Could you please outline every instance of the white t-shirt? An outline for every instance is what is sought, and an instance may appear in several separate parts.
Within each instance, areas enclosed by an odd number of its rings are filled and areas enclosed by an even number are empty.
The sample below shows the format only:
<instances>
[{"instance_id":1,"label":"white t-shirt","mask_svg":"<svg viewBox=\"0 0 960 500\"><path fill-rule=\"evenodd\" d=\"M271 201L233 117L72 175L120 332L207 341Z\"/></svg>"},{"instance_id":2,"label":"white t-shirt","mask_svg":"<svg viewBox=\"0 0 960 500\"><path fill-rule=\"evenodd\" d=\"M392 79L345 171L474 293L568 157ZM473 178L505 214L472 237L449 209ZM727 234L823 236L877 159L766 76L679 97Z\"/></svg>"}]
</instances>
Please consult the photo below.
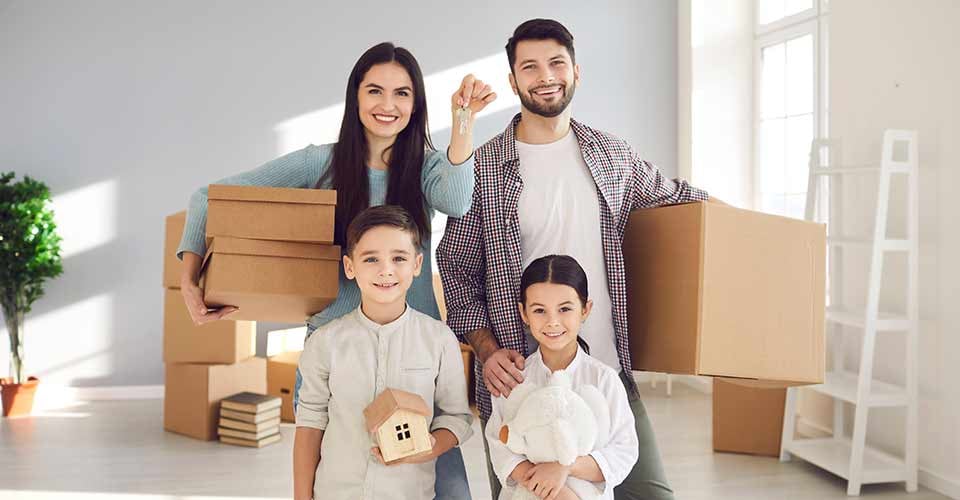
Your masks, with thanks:
<instances>
[{"instance_id":1,"label":"white t-shirt","mask_svg":"<svg viewBox=\"0 0 960 500\"><path fill-rule=\"evenodd\" d=\"M517 141L516 147L519 158L519 171L524 183L518 204L522 259L524 268L537 258L552 254L566 254L577 260L587 274L589 298L594 302L592 312L579 333L589 346L591 355L619 372L621 368L616 348L615 332L602 243L599 195L596 185L584 160L575 134L569 131L565 137L552 143L539 145L528 144ZM538 344L528 332L528 348L532 351Z\"/></svg>"}]
</instances>

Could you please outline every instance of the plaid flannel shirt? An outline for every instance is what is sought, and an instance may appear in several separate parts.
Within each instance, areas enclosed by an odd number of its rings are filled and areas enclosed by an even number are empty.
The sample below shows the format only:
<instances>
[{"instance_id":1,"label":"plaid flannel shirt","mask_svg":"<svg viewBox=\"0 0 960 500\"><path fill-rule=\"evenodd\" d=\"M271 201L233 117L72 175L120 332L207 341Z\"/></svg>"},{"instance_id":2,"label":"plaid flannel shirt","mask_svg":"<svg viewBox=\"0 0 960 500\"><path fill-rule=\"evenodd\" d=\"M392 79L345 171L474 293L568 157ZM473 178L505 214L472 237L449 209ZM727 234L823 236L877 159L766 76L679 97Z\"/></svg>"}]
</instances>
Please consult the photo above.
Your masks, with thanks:
<instances>
[{"instance_id":1,"label":"plaid flannel shirt","mask_svg":"<svg viewBox=\"0 0 960 500\"><path fill-rule=\"evenodd\" d=\"M504 132L490 140L475 151L475 184L471 208L462 218L450 218L436 252L446 301L448 324L461 342L467 343L466 334L481 328L490 328L500 346L528 355L524 328L517 307L522 264L518 201L523 187L515 141L515 128L521 119L518 113ZM655 166L641 159L624 140L571 120L571 127L577 138L583 157L598 188L603 252L612 304L616 345L621 366L628 371L631 366L627 327L627 295L622 243L626 224L631 210L708 199L707 193L691 186L685 181L673 181L664 177ZM489 418L491 411L490 395L486 388L479 363L474 363L476 400L483 419Z\"/></svg>"}]
</instances>

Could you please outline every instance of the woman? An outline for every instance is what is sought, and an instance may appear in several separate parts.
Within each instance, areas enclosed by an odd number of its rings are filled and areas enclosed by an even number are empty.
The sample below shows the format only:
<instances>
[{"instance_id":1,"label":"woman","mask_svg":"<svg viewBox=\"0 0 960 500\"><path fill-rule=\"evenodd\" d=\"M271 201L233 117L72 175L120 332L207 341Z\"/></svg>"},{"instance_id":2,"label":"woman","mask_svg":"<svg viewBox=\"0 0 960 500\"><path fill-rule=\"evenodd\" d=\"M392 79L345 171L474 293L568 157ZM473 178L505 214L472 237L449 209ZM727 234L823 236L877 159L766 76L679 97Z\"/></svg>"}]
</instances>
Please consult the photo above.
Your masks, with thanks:
<instances>
[{"instance_id":1,"label":"woman","mask_svg":"<svg viewBox=\"0 0 960 500\"><path fill-rule=\"evenodd\" d=\"M254 170L217 181L222 184L334 189L338 191L334 242L343 246L345 229L355 215L369 206L388 204L400 205L412 214L420 230L424 251L423 269L430 269L430 221L435 210L458 218L469 210L474 184L472 152L472 127L476 114L497 98L488 85L467 74L451 100L451 112L454 116L450 144L446 154L434 150L429 135L423 77L417 62L409 51L389 43L381 43L367 50L356 63L349 77L346 91L345 110L337 143L318 146L312 145L269 162ZM198 283L200 266L205 250L205 231L207 192L205 187L197 190L191 198L184 232L178 253L184 264L181 279L181 292L194 322L200 324L226 317L237 309L229 306L214 310L207 309ZM437 498L470 498L460 448L453 449L437 459ZM318 327L356 309L361 301L357 284L346 278L341 267L338 296L333 303L307 320L307 335ZM415 309L439 319L430 272L424 272L414 280L408 294L408 303ZM463 127L459 126L463 106L470 109Z\"/></svg>"}]
</instances>

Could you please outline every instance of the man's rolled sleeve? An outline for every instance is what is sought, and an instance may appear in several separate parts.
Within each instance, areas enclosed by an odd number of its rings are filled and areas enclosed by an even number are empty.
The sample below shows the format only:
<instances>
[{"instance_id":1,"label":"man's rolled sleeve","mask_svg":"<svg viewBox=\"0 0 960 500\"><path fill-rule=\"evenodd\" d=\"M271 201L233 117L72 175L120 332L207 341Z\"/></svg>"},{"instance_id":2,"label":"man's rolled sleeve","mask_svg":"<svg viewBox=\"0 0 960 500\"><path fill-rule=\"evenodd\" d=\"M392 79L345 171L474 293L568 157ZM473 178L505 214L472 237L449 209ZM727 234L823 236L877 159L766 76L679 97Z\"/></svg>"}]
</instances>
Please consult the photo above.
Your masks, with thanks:
<instances>
[{"instance_id":1,"label":"man's rolled sleeve","mask_svg":"<svg viewBox=\"0 0 960 500\"><path fill-rule=\"evenodd\" d=\"M630 209L648 208L699 201L706 201L710 195L705 191L692 186L685 180L681 179L672 180L664 176L656 166L639 158L636 153L632 152L633 176L631 184L633 202Z\"/></svg>"},{"instance_id":2,"label":"man's rolled sleeve","mask_svg":"<svg viewBox=\"0 0 960 500\"><path fill-rule=\"evenodd\" d=\"M302 376L302 384L298 393L298 404L296 410L296 427L309 427L325 431L329 420L328 407L330 396L329 378L331 357L329 337L334 334L333 332L318 330L306 340L306 344L298 365Z\"/></svg>"}]
</instances>

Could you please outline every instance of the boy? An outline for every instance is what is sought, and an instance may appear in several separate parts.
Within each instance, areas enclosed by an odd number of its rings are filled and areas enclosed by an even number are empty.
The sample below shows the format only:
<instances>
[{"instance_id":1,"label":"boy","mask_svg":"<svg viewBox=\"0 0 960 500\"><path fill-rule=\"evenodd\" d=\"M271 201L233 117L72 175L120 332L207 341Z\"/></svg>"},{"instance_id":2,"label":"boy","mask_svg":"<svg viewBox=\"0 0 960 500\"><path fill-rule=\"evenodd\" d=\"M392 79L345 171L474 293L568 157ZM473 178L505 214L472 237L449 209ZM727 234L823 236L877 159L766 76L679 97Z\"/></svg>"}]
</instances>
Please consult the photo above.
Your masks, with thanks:
<instances>
[{"instance_id":1,"label":"boy","mask_svg":"<svg viewBox=\"0 0 960 500\"><path fill-rule=\"evenodd\" d=\"M348 226L343 264L346 277L356 280L362 296L359 309L318 329L307 341L300 363L303 384L299 391L294 448L294 482L296 499L433 499L434 493L435 458L470 437L472 416L468 403L461 356L456 340L446 325L406 305L406 292L421 269L419 231L411 216L401 207L384 205L365 209ZM433 448L429 454L408 458L387 467L365 426L363 410L387 387L417 393L435 413L429 417Z\"/></svg>"}]
</instances>

